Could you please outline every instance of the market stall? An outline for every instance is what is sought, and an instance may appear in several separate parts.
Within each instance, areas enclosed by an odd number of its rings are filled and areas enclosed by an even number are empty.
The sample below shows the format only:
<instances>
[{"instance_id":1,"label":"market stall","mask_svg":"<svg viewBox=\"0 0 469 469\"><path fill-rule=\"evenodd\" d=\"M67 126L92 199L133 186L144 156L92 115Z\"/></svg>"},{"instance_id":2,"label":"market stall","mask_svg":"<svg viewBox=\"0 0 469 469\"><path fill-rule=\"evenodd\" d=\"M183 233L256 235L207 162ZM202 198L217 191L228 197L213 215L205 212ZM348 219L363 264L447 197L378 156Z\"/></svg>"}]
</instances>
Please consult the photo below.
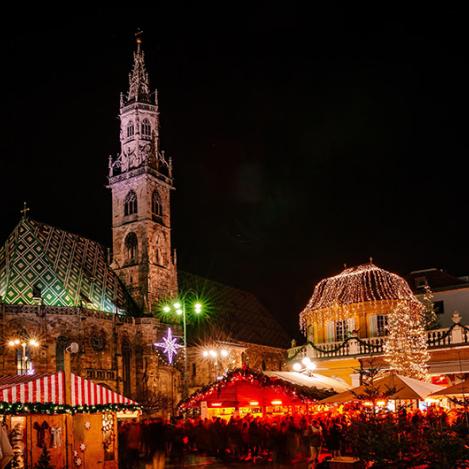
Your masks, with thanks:
<instances>
[{"instance_id":1,"label":"market stall","mask_svg":"<svg viewBox=\"0 0 469 469\"><path fill-rule=\"evenodd\" d=\"M244 416L248 414L256 416L269 416L302 413L307 413L309 407L319 400L334 393L331 388L298 385L275 376L271 376L245 368L234 370L228 373L221 379L205 387L193 394L178 406L181 411L199 411L202 418L220 417L227 419L234 415Z\"/></svg>"},{"instance_id":2,"label":"market stall","mask_svg":"<svg viewBox=\"0 0 469 469\"><path fill-rule=\"evenodd\" d=\"M117 469L118 465L117 456L117 423L116 412L121 411L135 411L138 407L137 403L117 393L71 373L68 387L64 371L53 374L33 375L20 375L0 378L0 414L10 433L10 439L15 455L16 467L33 468L43 453L47 453L53 466L58 469L68 467Z\"/></svg>"},{"instance_id":3,"label":"market stall","mask_svg":"<svg viewBox=\"0 0 469 469\"><path fill-rule=\"evenodd\" d=\"M355 401L361 401L368 405L373 399L379 403L378 405L387 405L393 409L401 403L401 401L408 403L409 401L417 404L424 401L434 392L442 390L443 387L426 382L400 375L394 372L391 372L386 375L377 379L371 384L365 384L326 398L320 401L319 404L345 403Z\"/></svg>"}]
</instances>

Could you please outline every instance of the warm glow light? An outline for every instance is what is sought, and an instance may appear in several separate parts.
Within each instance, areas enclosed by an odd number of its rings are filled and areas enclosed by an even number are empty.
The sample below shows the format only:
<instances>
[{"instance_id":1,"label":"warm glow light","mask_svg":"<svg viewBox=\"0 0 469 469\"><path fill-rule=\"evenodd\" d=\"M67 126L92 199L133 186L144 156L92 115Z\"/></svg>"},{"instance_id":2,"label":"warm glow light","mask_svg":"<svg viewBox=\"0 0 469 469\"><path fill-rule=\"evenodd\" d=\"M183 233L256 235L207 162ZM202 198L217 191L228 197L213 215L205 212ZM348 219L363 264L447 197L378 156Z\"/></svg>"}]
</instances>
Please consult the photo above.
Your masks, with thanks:
<instances>
[{"instance_id":1,"label":"warm glow light","mask_svg":"<svg viewBox=\"0 0 469 469\"><path fill-rule=\"evenodd\" d=\"M16 339L12 342L14 342L14 345L19 345L20 344L20 340L18 339Z\"/></svg>"},{"instance_id":2,"label":"warm glow light","mask_svg":"<svg viewBox=\"0 0 469 469\"><path fill-rule=\"evenodd\" d=\"M311 361L309 357L307 356L305 356L302 360L303 365L307 366L310 362L311 364Z\"/></svg>"},{"instance_id":3,"label":"warm glow light","mask_svg":"<svg viewBox=\"0 0 469 469\"><path fill-rule=\"evenodd\" d=\"M293 370L296 371L300 371L302 368L301 364L299 362L295 362L293 365Z\"/></svg>"},{"instance_id":4,"label":"warm glow light","mask_svg":"<svg viewBox=\"0 0 469 469\"><path fill-rule=\"evenodd\" d=\"M376 404L377 406L384 407L386 404L387 403L383 400L379 400L381 401L377 401Z\"/></svg>"},{"instance_id":5,"label":"warm glow light","mask_svg":"<svg viewBox=\"0 0 469 469\"><path fill-rule=\"evenodd\" d=\"M345 269L338 275L321 280L315 287L313 295L305 308L300 315L301 330L306 331L309 322L334 321L348 319L354 316L364 302L390 301L399 300L408 303L414 313L414 317L418 317L422 309L422 305L415 297L406 281L397 275L386 271L376 266L371 261L369 263Z\"/></svg>"},{"instance_id":6,"label":"warm glow light","mask_svg":"<svg viewBox=\"0 0 469 469\"><path fill-rule=\"evenodd\" d=\"M369 401L367 401L363 402L364 407L365 406L369 406L367 407L372 406L373 406L373 403Z\"/></svg>"},{"instance_id":7,"label":"warm glow light","mask_svg":"<svg viewBox=\"0 0 469 469\"><path fill-rule=\"evenodd\" d=\"M306 366L307 369L311 371L315 370L316 368L316 364L312 362L309 362Z\"/></svg>"},{"instance_id":8,"label":"warm glow light","mask_svg":"<svg viewBox=\"0 0 469 469\"><path fill-rule=\"evenodd\" d=\"M214 358L217 357L217 352L214 350L210 350L209 352L210 356Z\"/></svg>"},{"instance_id":9,"label":"warm glow light","mask_svg":"<svg viewBox=\"0 0 469 469\"><path fill-rule=\"evenodd\" d=\"M202 305L200 303L196 303L194 306L194 309L195 313L201 313L202 309Z\"/></svg>"},{"instance_id":10,"label":"warm glow light","mask_svg":"<svg viewBox=\"0 0 469 469\"><path fill-rule=\"evenodd\" d=\"M175 304L173 305L176 310L180 309L181 308L181 304L179 302L175 302L177 303L173 303Z\"/></svg>"},{"instance_id":11,"label":"warm glow light","mask_svg":"<svg viewBox=\"0 0 469 469\"><path fill-rule=\"evenodd\" d=\"M276 399L274 400L272 400L271 403L273 405L282 405L282 400Z\"/></svg>"},{"instance_id":12,"label":"warm glow light","mask_svg":"<svg viewBox=\"0 0 469 469\"><path fill-rule=\"evenodd\" d=\"M204 350L202 354L204 358L205 357L208 357L209 353L207 350Z\"/></svg>"},{"instance_id":13,"label":"warm glow light","mask_svg":"<svg viewBox=\"0 0 469 469\"><path fill-rule=\"evenodd\" d=\"M29 345L33 347L35 347L39 346L39 342L35 339L30 339L29 341Z\"/></svg>"},{"instance_id":14,"label":"warm glow light","mask_svg":"<svg viewBox=\"0 0 469 469\"><path fill-rule=\"evenodd\" d=\"M183 313L182 309L177 309L176 312L178 315L182 315Z\"/></svg>"},{"instance_id":15,"label":"warm glow light","mask_svg":"<svg viewBox=\"0 0 469 469\"><path fill-rule=\"evenodd\" d=\"M222 403L220 402L214 402L210 405L213 407L221 407L222 405Z\"/></svg>"},{"instance_id":16,"label":"warm glow light","mask_svg":"<svg viewBox=\"0 0 469 469\"><path fill-rule=\"evenodd\" d=\"M222 357L226 357L230 354L229 353L227 350L223 349L224 350L221 350L220 354Z\"/></svg>"},{"instance_id":17,"label":"warm glow light","mask_svg":"<svg viewBox=\"0 0 469 469\"><path fill-rule=\"evenodd\" d=\"M163 307L163 312L168 313L172 310L171 309L170 306L167 305Z\"/></svg>"},{"instance_id":18,"label":"warm glow light","mask_svg":"<svg viewBox=\"0 0 469 469\"><path fill-rule=\"evenodd\" d=\"M251 406L258 406L259 404L259 402L257 401L250 401L249 404Z\"/></svg>"},{"instance_id":19,"label":"warm glow light","mask_svg":"<svg viewBox=\"0 0 469 469\"><path fill-rule=\"evenodd\" d=\"M8 345L12 347L13 346L15 346L15 341L11 340L8 342Z\"/></svg>"}]
</instances>

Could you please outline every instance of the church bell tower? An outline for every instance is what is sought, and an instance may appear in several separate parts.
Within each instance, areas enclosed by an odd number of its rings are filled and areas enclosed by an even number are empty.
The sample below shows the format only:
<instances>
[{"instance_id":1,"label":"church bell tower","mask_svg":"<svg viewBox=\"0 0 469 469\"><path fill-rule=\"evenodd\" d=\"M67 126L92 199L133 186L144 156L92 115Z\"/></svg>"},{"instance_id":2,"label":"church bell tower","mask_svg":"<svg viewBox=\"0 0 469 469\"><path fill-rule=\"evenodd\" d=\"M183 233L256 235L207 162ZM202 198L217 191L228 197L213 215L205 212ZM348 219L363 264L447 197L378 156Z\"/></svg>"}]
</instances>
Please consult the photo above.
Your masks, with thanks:
<instances>
[{"instance_id":1,"label":"church bell tower","mask_svg":"<svg viewBox=\"0 0 469 469\"><path fill-rule=\"evenodd\" d=\"M172 163L159 148L159 117L157 91L150 93L149 79L145 66L141 37L137 34L137 41L132 70L129 76L129 89L127 95L121 94L120 107L120 152L116 158L109 157L109 187L112 192L112 205L113 267L140 308L145 312L151 311L159 300L174 297L177 293L177 280L176 265L172 255L171 241L170 192L174 189L172 175Z\"/></svg>"}]
</instances>

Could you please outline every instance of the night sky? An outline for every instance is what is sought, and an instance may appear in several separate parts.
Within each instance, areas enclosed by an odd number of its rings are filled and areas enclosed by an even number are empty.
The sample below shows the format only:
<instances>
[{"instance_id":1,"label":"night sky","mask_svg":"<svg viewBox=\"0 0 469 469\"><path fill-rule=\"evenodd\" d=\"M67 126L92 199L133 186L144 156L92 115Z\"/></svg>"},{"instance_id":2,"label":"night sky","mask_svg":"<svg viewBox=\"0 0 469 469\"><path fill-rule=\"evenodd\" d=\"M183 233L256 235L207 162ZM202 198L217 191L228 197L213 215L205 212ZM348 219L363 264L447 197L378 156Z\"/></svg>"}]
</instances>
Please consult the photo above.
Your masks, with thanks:
<instances>
[{"instance_id":1,"label":"night sky","mask_svg":"<svg viewBox=\"0 0 469 469\"><path fill-rule=\"evenodd\" d=\"M153 9L101 9L63 12L45 9L13 12L2 27L2 117L0 201L0 237L3 241L19 220L23 201L27 201L34 218L111 245L111 197L106 185L108 155L119 151L119 92L127 90L136 28L144 30L144 47L151 85L159 89L162 147L174 160L176 189L173 199L173 241L178 252L178 267L255 293L292 335L298 330L298 314L311 295L316 282L349 266L366 262L371 255L380 267L402 274L429 267L440 267L455 275L469 275L467 137L469 99L467 17L462 11L430 7L366 6L300 8L292 2L192 2L192 7L179 2L166 2Z\"/></svg>"}]
</instances>

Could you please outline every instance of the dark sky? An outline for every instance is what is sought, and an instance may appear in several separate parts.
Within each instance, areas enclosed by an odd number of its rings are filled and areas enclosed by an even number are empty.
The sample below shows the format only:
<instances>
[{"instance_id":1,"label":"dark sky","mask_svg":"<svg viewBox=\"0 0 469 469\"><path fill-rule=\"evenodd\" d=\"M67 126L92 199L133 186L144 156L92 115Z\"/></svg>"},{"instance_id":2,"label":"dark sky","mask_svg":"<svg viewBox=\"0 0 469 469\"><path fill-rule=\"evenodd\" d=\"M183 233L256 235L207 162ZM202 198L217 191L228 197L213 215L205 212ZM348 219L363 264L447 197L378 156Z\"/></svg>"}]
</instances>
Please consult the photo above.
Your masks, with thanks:
<instances>
[{"instance_id":1,"label":"dark sky","mask_svg":"<svg viewBox=\"0 0 469 469\"><path fill-rule=\"evenodd\" d=\"M306 303L317 281L350 265L366 262L371 255L379 266L400 273L436 266L456 275L469 274L467 138L468 115L468 43L465 13L441 4L437 8L393 4L340 7L331 4L306 10L292 2L240 2L165 2L150 9L120 9L19 11L4 19L2 35L2 115L0 202L1 215L0 239L4 239L17 223L23 200L27 200L34 218L85 235L110 246L111 194L105 189L108 155L118 152L118 108L120 91L126 91L136 27L144 30L144 47L152 86L159 89L162 146L174 160L176 187L173 200L173 233L180 268L255 292L292 334L297 331L298 313Z\"/></svg>"}]
</instances>

